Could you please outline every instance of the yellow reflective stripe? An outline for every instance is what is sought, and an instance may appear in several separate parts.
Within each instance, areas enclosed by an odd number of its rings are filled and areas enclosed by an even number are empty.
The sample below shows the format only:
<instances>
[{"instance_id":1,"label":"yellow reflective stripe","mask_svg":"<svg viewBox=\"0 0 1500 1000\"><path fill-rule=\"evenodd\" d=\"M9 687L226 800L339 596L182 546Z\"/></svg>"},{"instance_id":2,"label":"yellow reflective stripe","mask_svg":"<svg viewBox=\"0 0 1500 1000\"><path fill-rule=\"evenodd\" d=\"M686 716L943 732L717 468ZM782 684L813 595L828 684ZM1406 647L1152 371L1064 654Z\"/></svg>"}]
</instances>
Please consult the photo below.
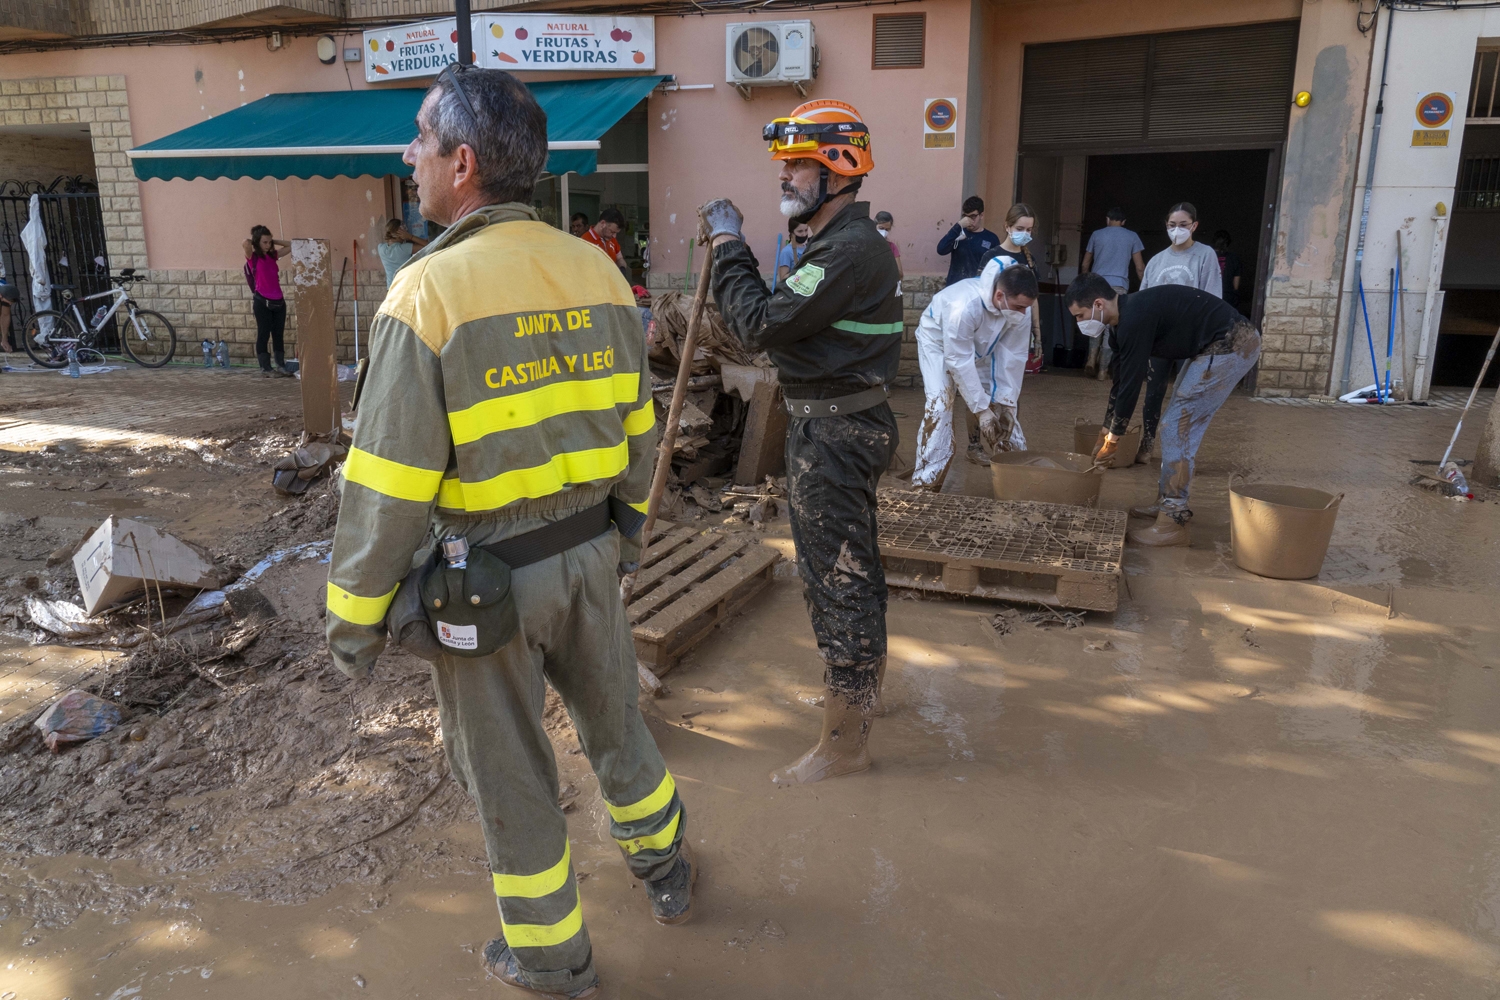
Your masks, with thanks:
<instances>
[{"instance_id":1,"label":"yellow reflective stripe","mask_svg":"<svg viewBox=\"0 0 1500 1000\"><path fill-rule=\"evenodd\" d=\"M400 499L428 503L436 495L443 472L406 465L383 458L357 448L351 448L343 468L346 481L358 483L385 495Z\"/></svg>"},{"instance_id":2,"label":"yellow reflective stripe","mask_svg":"<svg viewBox=\"0 0 1500 1000\"><path fill-rule=\"evenodd\" d=\"M627 505L643 514L648 514L649 500L638 503L630 503Z\"/></svg>"},{"instance_id":3,"label":"yellow reflective stripe","mask_svg":"<svg viewBox=\"0 0 1500 1000\"><path fill-rule=\"evenodd\" d=\"M508 875L492 872L494 889L497 896L533 899L543 897L559 890L566 884L570 871L570 844L565 842L565 849L561 860L549 869L535 875Z\"/></svg>"},{"instance_id":4,"label":"yellow reflective stripe","mask_svg":"<svg viewBox=\"0 0 1500 1000\"><path fill-rule=\"evenodd\" d=\"M636 436L653 429L655 421L653 401L648 400L644 405L628 414L623 422L625 431L628 436Z\"/></svg>"},{"instance_id":5,"label":"yellow reflective stripe","mask_svg":"<svg viewBox=\"0 0 1500 1000\"><path fill-rule=\"evenodd\" d=\"M619 404L634 402L639 398L641 373L615 373L607 378L561 381L530 390L485 400L467 408L447 414L454 445L471 443L491 433L532 426L550 417L575 412L604 410Z\"/></svg>"},{"instance_id":6,"label":"yellow reflective stripe","mask_svg":"<svg viewBox=\"0 0 1500 1000\"><path fill-rule=\"evenodd\" d=\"M552 925L529 924L508 924L502 918L502 926L506 942L513 948L520 947L547 947L565 943L582 929L581 896L572 911L560 921Z\"/></svg>"},{"instance_id":7,"label":"yellow reflective stripe","mask_svg":"<svg viewBox=\"0 0 1500 1000\"><path fill-rule=\"evenodd\" d=\"M327 585L327 609L345 621L359 625L375 625L382 622L398 588L399 584L388 593L379 597L361 597L348 592L329 581Z\"/></svg>"},{"instance_id":8,"label":"yellow reflective stripe","mask_svg":"<svg viewBox=\"0 0 1500 1000\"><path fill-rule=\"evenodd\" d=\"M625 823L646 817L660 811L670 802L675 790L675 784L670 772L666 772L660 784L651 794L634 803L618 806L605 802L608 810L616 822Z\"/></svg>"},{"instance_id":9,"label":"yellow reflective stripe","mask_svg":"<svg viewBox=\"0 0 1500 1000\"><path fill-rule=\"evenodd\" d=\"M618 844L630 855L636 854L643 850L662 850L668 847L674 842L681 817L681 810L679 809L667 827L657 834L625 840L617 840Z\"/></svg>"},{"instance_id":10,"label":"yellow reflective stripe","mask_svg":"<svg viewBox=\"0 0 1500 1000\"><path fill-rule=\"evenodd\" d=\"M511 470L479 483L462 483L455 480L456 489L448 489L446 480L442 485L442 507L479 512L498 509L518 499L545 497L561 491L565 485L612 479L629 467L628 443L622 440L617 446L560 453L541 465L529 468Z\"/></svg>"},{"instance_id":11,"label":"yellow reflective stripe","mask_svg":"<svg viewBox=\"0 0 1500 1000\"><path fill-rule=\"evenodd\" d=\"M461 481L455 477L441 480L438 492L438 506L453 509L463 509L464 505L463 488Z\"/></svg>"}]
</instances>

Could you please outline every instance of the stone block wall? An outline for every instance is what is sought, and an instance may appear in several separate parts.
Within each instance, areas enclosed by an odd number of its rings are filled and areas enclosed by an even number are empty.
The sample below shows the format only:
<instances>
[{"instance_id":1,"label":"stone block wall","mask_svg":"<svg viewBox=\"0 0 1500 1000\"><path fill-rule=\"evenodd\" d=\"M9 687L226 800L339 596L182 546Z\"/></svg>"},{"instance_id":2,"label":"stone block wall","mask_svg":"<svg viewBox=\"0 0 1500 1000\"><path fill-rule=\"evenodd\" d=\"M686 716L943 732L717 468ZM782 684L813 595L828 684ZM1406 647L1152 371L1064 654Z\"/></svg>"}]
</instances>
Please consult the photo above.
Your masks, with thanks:
<instances>
[{"instance_id":1,"label":"stone block wall","mask_svg":"<svg viewBox=\"0 0 1500 1000\"><path fill-rule=\"evenodd\" d=\"M178 340L177 360L189 363L201 360L201 341L227 341L233 363L256 365L255 345L256 331L251 292L240 270L147 270L145 280L132 285L131 294L140 307L160 312L174 325ZM385 295L384 270L360 270L359 275L359 341L361 357L368 352L369 326ZM336 315L339 363L352 364L354 357L354 306L352 272L346 275ZM297 330L294 305L289 298L285 338L286 357L296 357ZM290 283L283 274L283 283L290 295Z\"/></svg>"},{"instance_id":2,"label":"stone block wall","mask_svg":"<svg viewBox=\"0 0 1500 1000\"><path fill-rule=\"evenodd\" d=\"M1262 328L1263 339L1256 391L1256 395L1305 397L1327 394L1334 348L1339 301L1338 280L1293 279L1278 275L1272 278L1267 290Z\"/></svg>"},{"instance_id":3,"label":"stone block wall","mask_svg":"<svg viewBox=\"0 0 1500 1000\"><path fill-rule=\"evenodd\" d=\"M112 269L147 267L147 260L138 184L125 152L133 146L125 77L121 75L37 78L0 81L0 125L88 124L105 228L106 243Z\"/></svg>"}]
</instances>

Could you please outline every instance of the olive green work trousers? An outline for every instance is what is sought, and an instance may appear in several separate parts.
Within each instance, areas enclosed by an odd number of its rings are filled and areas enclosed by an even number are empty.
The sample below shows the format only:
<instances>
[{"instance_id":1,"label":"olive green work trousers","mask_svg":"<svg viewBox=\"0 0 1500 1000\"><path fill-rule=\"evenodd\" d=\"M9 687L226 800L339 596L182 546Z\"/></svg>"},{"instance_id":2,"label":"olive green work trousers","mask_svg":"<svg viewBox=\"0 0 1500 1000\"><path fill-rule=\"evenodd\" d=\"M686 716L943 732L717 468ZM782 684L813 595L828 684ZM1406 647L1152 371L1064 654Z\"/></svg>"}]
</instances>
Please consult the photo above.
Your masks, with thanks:
<instances>
[{"instance_id":1,"label":"olive green work trousers","mask_svg":"<svg viewBox=\"0 0 1500 1000\"><path fill-rule=\"evenodd\" d=\"M572 866L565 817L558 804L559 786L556 763L542 720L547 681L559 692L573 721L611 816L611 831L636 879L659 879L671 868L684 832L685 817L674 782L639 711L636 655L618 588L619 535L613 529L588 542L513 572L512 583L522 629L506 647L487 657L461 658L445 654L432 666L444 743L453 775L478 806L505 937L534 985L562 993L581 988L594 979L591 949ZM539 527L543 518L518 521L466 521L437 525L437 534L462 532L475 547Z\"/></svg>"}]
</instances>

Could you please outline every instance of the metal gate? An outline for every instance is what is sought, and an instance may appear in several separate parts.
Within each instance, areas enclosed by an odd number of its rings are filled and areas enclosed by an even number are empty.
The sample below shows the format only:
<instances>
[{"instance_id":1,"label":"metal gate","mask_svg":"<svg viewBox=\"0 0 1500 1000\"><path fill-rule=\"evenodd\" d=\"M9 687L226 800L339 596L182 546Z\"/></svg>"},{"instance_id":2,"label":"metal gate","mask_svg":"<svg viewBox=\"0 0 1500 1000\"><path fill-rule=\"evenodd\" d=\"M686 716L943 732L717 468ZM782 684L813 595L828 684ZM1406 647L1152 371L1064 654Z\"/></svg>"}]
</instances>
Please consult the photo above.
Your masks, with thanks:
<instances>
[{"instance_id":1,"label":"metal gate","mask_svg":"<svg viewBox=\"0 0 1500 1000\"><path fill-rule=\"evenodd\" d=\"M109 265L99 192L95 183L80 177L59 177L48 186L36 181L0 181L0 256L8 280L20 288L21 298L11 317L11 341L19 350L25 321L39 309L64 307L64 289L79 298L110 290ZM32 270L20 233L30 220L31 196L36 195L47 242L45 254L53 301L38 303L33 301ZM119 349L114 317L102 334L100 346L111 350ZM93 309L85 308L85 319L91 318Z\"/></svg>"}]
</instances>

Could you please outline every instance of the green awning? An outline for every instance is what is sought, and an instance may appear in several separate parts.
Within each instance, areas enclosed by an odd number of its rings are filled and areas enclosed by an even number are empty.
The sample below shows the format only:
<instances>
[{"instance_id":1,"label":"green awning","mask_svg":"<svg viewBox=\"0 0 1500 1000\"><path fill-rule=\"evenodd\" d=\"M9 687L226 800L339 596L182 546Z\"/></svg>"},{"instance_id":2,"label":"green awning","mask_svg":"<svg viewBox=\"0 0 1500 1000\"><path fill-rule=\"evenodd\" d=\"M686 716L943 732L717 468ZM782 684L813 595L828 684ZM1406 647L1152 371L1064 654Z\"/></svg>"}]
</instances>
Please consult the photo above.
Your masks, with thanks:
<instances>
[{"instance_id":1,"label":"green awning","mask_svg":"<svg viewBox=\"0 0 1500 1000\"><path fill-rule=\"evenodd\" d=\"M415 135L415 118L426 89L400 89L274 94L128 151L137 179L215 179L411 175L400 156ZM535 83L528 85L548 116L548 173L594 173L600 138L666 77L654 75Z\"/></svg>"}]
</instances>

